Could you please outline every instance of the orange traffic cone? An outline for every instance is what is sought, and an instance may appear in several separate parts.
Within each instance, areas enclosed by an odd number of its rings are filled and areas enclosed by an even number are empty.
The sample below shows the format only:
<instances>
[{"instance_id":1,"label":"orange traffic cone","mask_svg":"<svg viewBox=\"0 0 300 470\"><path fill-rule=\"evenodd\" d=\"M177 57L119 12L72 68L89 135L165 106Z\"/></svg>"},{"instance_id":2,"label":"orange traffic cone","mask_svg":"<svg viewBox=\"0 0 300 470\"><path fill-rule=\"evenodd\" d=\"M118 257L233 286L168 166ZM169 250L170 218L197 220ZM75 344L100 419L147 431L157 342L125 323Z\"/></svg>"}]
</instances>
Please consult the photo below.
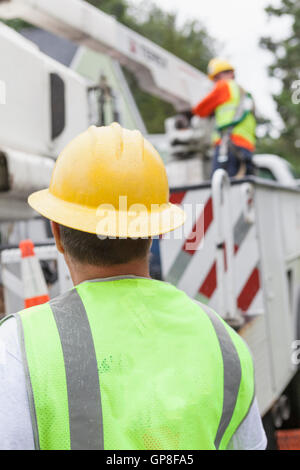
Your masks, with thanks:
<instances>
[{"instance_id":1,"label":"orange traffic cone","mask_svg":"<svg viewBox=\"0 0 300 470\"><path fill-rule=\"evenodd\" d=\"M300 450L300 429L294 429L290 430L281 430L276 432L277 443L278 445L279 450Z\"/></svg>"},{"instance_id":2,"label":"orange traffic cone","mask_svg":"<svg viewBox=\"0 0 300 470\"><path fill-rule=\"evenodd\" d=\"M19 247L21 251L21 272L24 289L24 303L26 308L45 303L45 302L49 301L49 296L47 287L41 267L34 251L34 243L30 240L24 240L20 242Z\"/></svg>"}]
</instances>

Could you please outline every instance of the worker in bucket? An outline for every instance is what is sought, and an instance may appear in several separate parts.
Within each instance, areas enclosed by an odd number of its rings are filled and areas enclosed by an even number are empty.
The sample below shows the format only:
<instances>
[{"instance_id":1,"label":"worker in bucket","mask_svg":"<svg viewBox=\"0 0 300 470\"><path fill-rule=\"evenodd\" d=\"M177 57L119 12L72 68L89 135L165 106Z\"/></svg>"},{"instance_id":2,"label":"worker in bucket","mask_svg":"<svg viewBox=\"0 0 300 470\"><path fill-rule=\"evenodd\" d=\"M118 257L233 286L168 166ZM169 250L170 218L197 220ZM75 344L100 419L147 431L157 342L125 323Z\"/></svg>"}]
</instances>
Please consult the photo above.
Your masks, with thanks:
<instances>
[{"instance_id":1,"label":"worker in bucket","mask_svg":"<svg viewBox=\"0 0 300 470\"><path fill-rule=\"evenodd\" d=\"M213 90L199 103L192 110L193 114L197 115L203 118L214 116L215 120L215 131L213 135L213 143L215 148L213 160L212 175L216 169L221 168L225 169L230 177L240 177L253 174L253 166L252 157L255 149L256 137L256 120L254 114L254 104L252 96L239 86L235 80L235 72L233 66L223 59L215 58L210 61L208 67L208 76L215 84Z\"/></svg>"},{"instance_id":2,"label":"worker in bucket","mask_svg":"<svg viewBox=\"0 0 300 470\"><path fill-rule=\"evenodd\" d=\"M266 439L256 401L252 358L242 338L225 323L214 311L190 298L175 286L150 278L148 265L151 238L183 225L186 215L181 208L170 203L166 172L160 156L140 132L127 130L115 123L106 127L91 127L72 140L61 153L54 168L49 188L32 194L28 199L31 207L50 220L57 247L64 257L75 285L72 289L44 304L28 308L5 320L0 327L0 340L6 360L0 364L1 389L0 412L0 448L15 449L112 449L116 450L217 449L265 449Z\"/></svg>"}]
</instances>

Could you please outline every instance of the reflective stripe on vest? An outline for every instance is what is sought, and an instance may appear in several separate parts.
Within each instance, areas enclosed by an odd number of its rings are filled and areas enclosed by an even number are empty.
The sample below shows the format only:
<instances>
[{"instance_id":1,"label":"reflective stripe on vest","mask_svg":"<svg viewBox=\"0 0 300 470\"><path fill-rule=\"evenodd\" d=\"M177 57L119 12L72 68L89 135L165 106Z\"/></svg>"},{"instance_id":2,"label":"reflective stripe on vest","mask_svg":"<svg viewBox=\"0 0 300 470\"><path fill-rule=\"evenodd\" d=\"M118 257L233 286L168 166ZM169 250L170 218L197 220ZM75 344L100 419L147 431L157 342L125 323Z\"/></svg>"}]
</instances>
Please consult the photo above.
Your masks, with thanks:
<instances>
[{"instance_id":1,"label":"reflective stripe on vest","mask_svg":"<svg viewBox=\"0 0 300 470\"><path fill-rule=\"evenodd\" d=\"M214 442L216 449L219 449L221 441L233 415L235 408L241 380L241 365L237 351L224 325L211 309L205 305L201 304L202 307L209 317L215 329L219 341L223 359L224 369L224 395L222 415L219 425L217 434Z\"/></svg>"},{"instance_id":2,"label":"reflective stripe on vest","mask_svg":"<svg viewBox=\"0 0 300 470\"><path fill-rule=\"evenodd\" d=\"M65 294L62 298L51 300L50 305L55 319L59 334L63 352L66 375L68 396L71 450L77 450L83 449L90 450L104 450L103 437L102 413L98 368L93 340L89 323L84 306L76 290L75 289ZM77 345L81 345L80 350Z\"/></svg>"},{"instance_id":3,"label":"reflective stripe on vest","mask_svg":"<svg viewBox=\"0 0 300 470\"><path fill-rule=\"evenodd\" d=\"M49 303L23 311L18 316L24 340L24 351L27 364L29 398L31 396L31 413L37 448L46 449L180 449L225 448L237 428L248 413L254 393L252 360L242 340L211 310L197 305L182 292L163 282L141 279L125 279L121 281L84 283ZM126 351L119 356L119 344ZM172 314L172 309L177 307L180 312ZM107 330L111 323L114 335ZM171 329L177 337L167 335ZM184 350L177 345L183 340ZM115 311L114 302L119 308Z\"/></svg>"},{"instance_id":4,"label":"reflective stripe on vest","mask_svg":"<svg viewBox=\"0 0 300 470\"><path fill-rule=\"evenodd\" d=\"M102 413L98 369L93 341L89 324L83 304L75 289L53 300L48 304L51 308L56 324L61 344L65 368L68 402L70 445L70 450L104 450L103 435ZM40 448L39 430L44 426L38 423L34 402L34 395L30 378L30 373L25 344L24 332L20 315L16 315L21 339L21 347L25 361L26 380L36 449ZM81 345L80 350L77 345Z\"/></svg>"}]
</instances>

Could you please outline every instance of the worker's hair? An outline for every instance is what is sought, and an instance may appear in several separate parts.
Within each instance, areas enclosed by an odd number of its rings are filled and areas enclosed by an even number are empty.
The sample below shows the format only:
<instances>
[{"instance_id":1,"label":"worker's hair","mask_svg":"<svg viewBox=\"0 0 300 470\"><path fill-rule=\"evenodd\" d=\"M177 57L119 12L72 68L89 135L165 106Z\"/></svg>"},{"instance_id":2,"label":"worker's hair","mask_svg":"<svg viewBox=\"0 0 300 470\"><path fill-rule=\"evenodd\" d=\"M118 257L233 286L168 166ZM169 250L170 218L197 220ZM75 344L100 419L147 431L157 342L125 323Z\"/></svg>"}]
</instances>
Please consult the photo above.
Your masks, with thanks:
<instances>
[{"instance_id":1,"label":"worker's hair","mask_svg":"<svg viewBox=\"0 0 300 470\"><path fill-rule=\"evenodd\" d=\"M60 225L60 235L62 244L66 252L75 260L83 264L97 265L102 266L110 266L120 264L125 264L131 261L147 257L151 243L151 239L132 239L128 238L124 239L119 238L113 239L108 238L102 239L95 235Z\"/></svg>"}]
</instances>

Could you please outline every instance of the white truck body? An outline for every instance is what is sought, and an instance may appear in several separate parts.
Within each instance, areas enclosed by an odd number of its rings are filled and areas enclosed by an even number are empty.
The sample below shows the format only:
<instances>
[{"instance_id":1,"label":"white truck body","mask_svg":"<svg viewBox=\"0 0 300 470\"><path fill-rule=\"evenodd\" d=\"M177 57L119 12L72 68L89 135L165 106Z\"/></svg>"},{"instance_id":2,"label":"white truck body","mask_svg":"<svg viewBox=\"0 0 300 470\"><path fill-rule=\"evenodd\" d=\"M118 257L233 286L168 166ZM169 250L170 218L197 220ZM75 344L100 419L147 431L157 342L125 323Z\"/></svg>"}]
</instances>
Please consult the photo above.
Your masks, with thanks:
<instances>
[{"instance_id":1,"label":"white truck body","mask_svg":"<svg viewBox=\"0 0 300 470\"><path fill-rule=\"evenodd\" d=\"M60 64L41 52L35 45L1 22L0 27L0 51L2 59L1 79L6 85L6 104L0 105L0 118L2 124L0 130L0 145L31 154L56 158L59 152L73 136L85 129L89 124L89 113L87 95L87 82L72 70ZM52 138L52 118L57 120L58 116L52 116L51 101L51 87L51 74L56 74L62 81L62 87L64 87L65 113L61 131L56 137Z\"/></svg>"},{"instance_id":2,"label":"white truck body","mask_svg":"<svg viewBox=\"0 0 300 470\"><path fill-rule=\"evenodd\" d=\"M87 90L88 82L67 67L62 65L39 51L35 45L2 23L0 23L0 51L2 59L1 82L5 84L5 103L0 104L0 117L1 121L0 132L0 185L1 189L0 208L0 221L8 221L33 218L34 213L27 204L27 198L30 193L48 186L55 160L60 151L75 135L84 130L90 125L89 116L89 103ZM59 108L55 110L55 101L57 91L62 102Z\"/></svg>"}]
</instances>

